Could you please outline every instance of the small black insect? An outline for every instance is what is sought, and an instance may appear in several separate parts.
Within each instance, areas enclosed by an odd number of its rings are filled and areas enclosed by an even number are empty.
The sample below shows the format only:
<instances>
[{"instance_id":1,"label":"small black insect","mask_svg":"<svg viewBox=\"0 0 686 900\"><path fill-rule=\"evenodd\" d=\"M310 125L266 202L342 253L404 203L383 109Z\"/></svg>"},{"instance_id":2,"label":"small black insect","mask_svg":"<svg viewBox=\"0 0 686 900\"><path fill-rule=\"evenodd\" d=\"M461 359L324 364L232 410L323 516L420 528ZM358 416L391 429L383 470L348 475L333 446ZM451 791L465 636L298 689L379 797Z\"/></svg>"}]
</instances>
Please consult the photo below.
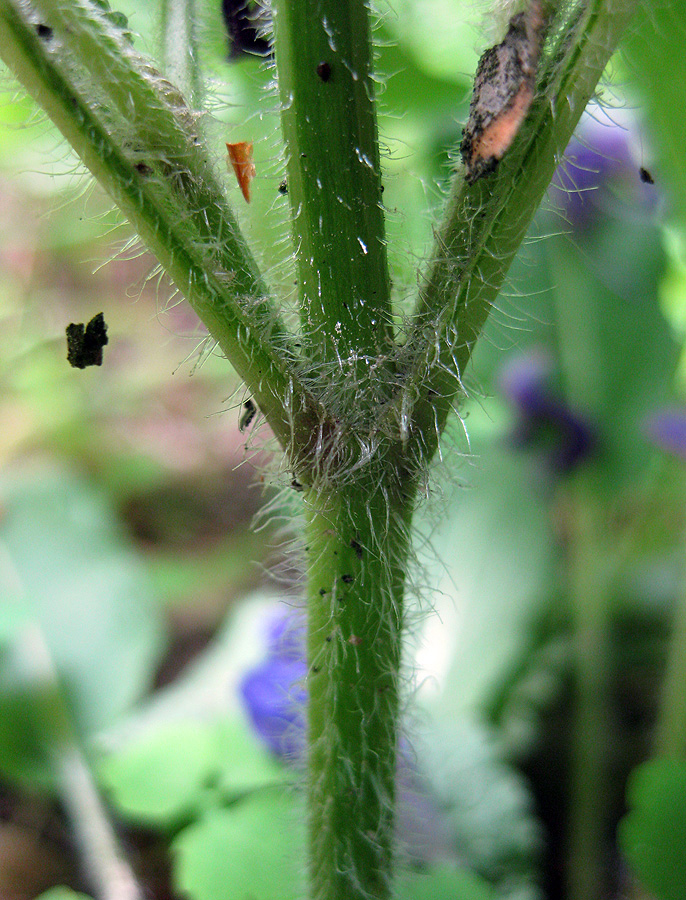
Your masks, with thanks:
<instances>
[{"instance_id":1,"label":"small black insect","mask_svg":"<svg viewBox=\"0 0 686 900\"><path fill-rule=\"evenodd\" d=\"M249 399L243 403L243 411L239 421L239 431L242 433L250 426L257 412L257 408L251 399Z\"/></svg>"},{"instance_id":2,"label":"small black insect","mask_svg":"<svg viewBox=\"0 0 686 900\"><path fill-rule=\"evenodd\" d=\"M37 33L40 38L46 41L51 39L53 35L53 31L51 27L41 23L37 23L35 27Z\"/></svg>"},{"instance_id":3,"label":"small black insect","mask_svg":"<svg viewBox=\"0 0 686 900\"><path fill-rule=\"evenodd\" d=\"M278 187L278 191L283 195L287 195L288 191L287 179L284 178L280 183Z\"/></svg>"},{"instance_id":4,"label":"small black insect","mask_svg":"<svg viewBox=\"0 0 686 900\"><path fill-rule=\"evenodd\" d=\"M328 82L331 76L332 71L331 66L328 62L322 60L317 66L316 72L319 77L323 82Z\"/></svg>"},{"instance_id":5,"label":"small black insect","mask_svg":"<svg viewBox=\"0 0 686 900\"><path fill-rule=\"evenodd\" d=\"M99 313L90 320L87 325L71 323L66 327L67 347L67 360L72 367L83 368L94 365L101 366L103 361L103 347L108 343L107 328L104 319L103 313Z\"/></svg>"},{"instance_id":6,"label":"small black insect","mask_svg":"<svg viewBox=\"0 0 686 900\"><path fill-rule=\"evenodd\" d=\"M294 478L291 483L291 487L297 492L302 492L304 489L302 484L295 478Z\"/></svg>"},{"instance_id":7,"label":"small black insect","mask_svg":"<svg viewBox=\"0 0 686 900\"><path fill-rule=\"evenodd\" d=\"M639 175L641 182L647 184L654 185L654 179L650 172L644 167L639 167Z\"/></svg>"},{"instance_id":8,"label":"small black insect","mask_svg":"<svg viewBox=\"0 0 686 900\"><path fill-rule=\"evenodd\" d=\"M222 0L222 11L229 35L230 56L234 58L247 54L262 56L270 56L272 52L271 41L266 37L265 33L270 27L270 13L266 4L249 0Z\"/></svg>"},{"instance_id":9,"label":"small black insect","mask_svg":"<svg viewBox=\"0 0 686 900\"><path fill-rule=\"evenodd\" d=\"M353 575L349 574L344 574L341 576L343 583L347 584L351 584L354 580L354 579Z\"/></svg>"},{"instance_id":10,"label":"small black insect","mask_svg":"<svg viewBox=\"0 0 686 900\"><path fill-rule=\"evenodd\" d=\"M351 538L350 545L354 551L358 559L361 560L363 556L363 551L361 546L357 540Z\"/></svg>"}]
</instances>

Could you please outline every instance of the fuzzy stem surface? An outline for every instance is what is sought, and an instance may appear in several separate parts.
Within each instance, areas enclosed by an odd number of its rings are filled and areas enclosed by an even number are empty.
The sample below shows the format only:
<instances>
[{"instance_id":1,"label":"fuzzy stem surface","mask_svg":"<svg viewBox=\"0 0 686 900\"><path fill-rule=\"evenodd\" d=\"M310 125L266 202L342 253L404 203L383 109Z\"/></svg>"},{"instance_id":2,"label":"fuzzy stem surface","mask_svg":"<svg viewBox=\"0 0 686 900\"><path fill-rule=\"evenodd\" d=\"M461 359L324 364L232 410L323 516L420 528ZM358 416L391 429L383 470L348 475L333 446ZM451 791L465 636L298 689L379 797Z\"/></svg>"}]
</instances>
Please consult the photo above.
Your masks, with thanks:
<instances>
[{"instance_id":1,"label":"fuzzy stem surface","mask_svg":"<svg viewBox=\"0 0 686 900\"><path fill-rule=\"evenodd\" d=\"M312 900L384 900L391 895L395 783L398 734L398 700L404 589L414 491L411 487L391 490L382 482L365 482L348 491L311 490L307 495L309 759L308 771L310 874Z\"/></svg>"},{"instance_id":2,"label":"fuzzy stem surface","mask_svg":"<svg viewBox=\"0 0 686 900\"><path fill-rule=\"evenodd\" d=\"M461 170L456 173L444 215L418 296L412 326L404 351L402 370L407 373L394 413L411 456L432 459L451 408L465 393L462 379L474 347L516 253L551 180L561 156L605 68L641 0L590 0L586 3L559 3L551 18L537 78L537 94L530 111L495 173L467 185Z\"/></svg>"},{"instance_id":3,"label":"fuzzy stem surface","mask_svg":"<svg viewBox=\"0 0 686 900\"><path fill-rule=\"evenodd\" d=\"M381 177L374 90L370 13L365 0L278 0L274 3L276 60L282 109L282 125L288 153L287 172L300 289L302 329L306 337L304 348L315 366L320 366L335 386L337 399L341 404L370 404L376 392L368 386L381 382L377 360L393 348L389 281L381 192Z\"/></svg>"}]
</instances>

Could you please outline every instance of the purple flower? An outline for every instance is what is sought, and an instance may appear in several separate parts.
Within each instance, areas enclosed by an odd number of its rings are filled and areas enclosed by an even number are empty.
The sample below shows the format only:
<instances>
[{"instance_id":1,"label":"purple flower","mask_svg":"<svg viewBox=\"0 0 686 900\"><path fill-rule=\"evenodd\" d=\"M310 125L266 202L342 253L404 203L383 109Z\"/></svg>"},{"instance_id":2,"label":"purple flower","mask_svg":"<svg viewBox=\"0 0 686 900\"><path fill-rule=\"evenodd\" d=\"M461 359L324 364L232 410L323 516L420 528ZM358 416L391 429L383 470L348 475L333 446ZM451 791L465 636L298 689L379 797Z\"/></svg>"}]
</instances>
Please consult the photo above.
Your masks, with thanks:
<instances>
[{"instance_id":1,"label":"purple flower","mask_svg":"<svg viewBox=\"0 0 686 900\"><path fill-rule=\"evenodd\" d=\"M566 151L564 162L559 166L551 186L551 196L563 209L565 216L577 232L588 228L603 214L611 213L628 215L631 210L639 207L649 212L657 198L656 188L644 178L640 155L632 153L633 135L633 121L625 126L618 124L606 117L603 122L588 113L583 118ZM617 115L621 111L612 111Z\"/></svg>"},{"instance_id":2,"label":"purple flower","mask_svg":"<svg viewBox=\"0 0 686 900\"><path fill-rule=\"evenodd\" d=\"M656 412L647 418L644 426L647 435L653 443L663 450L669 452L686 461L686 409L664 409Z\"/></svg>"},{"instance_id":3,"label":"purple flower","mask_svg":"<svg viewBox=\"0 0 686 900\"><path fill-rule=\"evenodd\" d=\"M300 618L279 615L270 626L265 659L245 675L240 685L240 692L250 719L258 735L275 755L287 758L296 758L301 755L304 748L305 723L304 712L306 695L303 685L306 672L304 653L304 628Z\"/></svg>"},{"instance_id":4,"label":"purple flower","mask_svg":"<svg viewBox=\"0 0 686 900\"><path fill-rule=\"evenodd\" d=\"M280 613L272 620L268 633L267 652L264 661L247 673L240 684L240 692L250 719L258 735L274 754L288 761L301 760L305 751L305 711L306 693L303 686L306 672L304 652L305 636L302 616ZM450 844L446 825L414 764L407 744L402 741L398 758L398 797L397 838L405 854L412 860L423 862L450 856Z\"/></svg>"},{"instance_id":5,"label":"purple flower","mask_svg":"<svg viewBox=\"0 0 686 900\"><path fill-rule=\"evenodd\" d=\"M551 386L553 367L551 359L542 352L529 355L517 357L508 362L501 372L500 382L502 391L518 412L513 437L514 443L518 446L535 448L541 452L551 470L560 474L569 473L590 456L597 447L596 429L579 414L571 409Z\"/></svg>"}]
</instances>

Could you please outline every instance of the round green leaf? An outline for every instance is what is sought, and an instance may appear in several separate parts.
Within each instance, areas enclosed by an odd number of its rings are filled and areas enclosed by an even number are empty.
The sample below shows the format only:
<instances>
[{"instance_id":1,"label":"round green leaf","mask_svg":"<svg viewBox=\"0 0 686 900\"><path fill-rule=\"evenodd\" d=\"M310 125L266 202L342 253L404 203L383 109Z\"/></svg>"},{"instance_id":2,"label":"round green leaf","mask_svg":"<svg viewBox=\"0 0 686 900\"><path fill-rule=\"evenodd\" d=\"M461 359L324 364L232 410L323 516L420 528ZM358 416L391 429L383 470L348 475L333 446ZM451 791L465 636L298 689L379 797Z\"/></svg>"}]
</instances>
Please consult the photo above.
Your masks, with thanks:
<instances>
[{"instance_id":1,"label":"round green leaf","mask_svg":"<svg viewBox=\"0 0 686 900\"><path fill-rule=\"evenodd\" d=\"M225 795L234 796L285 779L287 774L283 766L274 761L250 734L242 723L220 721L200 722L187 719L165 723L109 755L102 764L100 775L111 799L123 813L138 821L161 826L169 826L198 811L208 788L215 788Z\"/></svg>"},{"instance_id":2,"label":"round green leaf","mask_svg":"<svg viewBox=\"0 0 686 900\"><path fill-rule=\"evenodd\" d=\"M620 843L631 867L641 882L660 900L682 900L686 895L686 842L684 838L684 824L686 820L686 761L678 759L658 758L639 766L630 777L627 793L629 812L620 824Z\"/></svg>"},{"instance_id":3,"label":"round green leaf","mask_svg":"<svg viewBox=\"0 0 686 900\"><path fill-rule=\"evenodd\" d=\"M397 897L401 900L494 900L495 894L492 886L475 874L465 870L457 870L447 865L436 865L420 872L404 872L398 878L395 885Z\"/></svg>"},{"instance_id":4,"label":"round green leaf","mask_svg":"<svg viewBox=\"0 0 686 900\"><path fill-rule=\"evenodd\" d=\"M174 886L178 892L194 900L225 900L250 897L262 900L297 900L304 895L305 819L302 803L292 790L270 789L253 795L227 809L212 811L199 822L183 830L173 845L177 858Z\"/></svg>"},{"instance_id":5,"label":"round green leaf","mask_svg":"<svg viewBox=\"0 0 686 900\"><path fill-rule=\"evenodd\" d=\"M70 888L65 886L57 886L40 895L36 900L92 900L89 896L74 891Z\"/></svg>"}]
</instances>

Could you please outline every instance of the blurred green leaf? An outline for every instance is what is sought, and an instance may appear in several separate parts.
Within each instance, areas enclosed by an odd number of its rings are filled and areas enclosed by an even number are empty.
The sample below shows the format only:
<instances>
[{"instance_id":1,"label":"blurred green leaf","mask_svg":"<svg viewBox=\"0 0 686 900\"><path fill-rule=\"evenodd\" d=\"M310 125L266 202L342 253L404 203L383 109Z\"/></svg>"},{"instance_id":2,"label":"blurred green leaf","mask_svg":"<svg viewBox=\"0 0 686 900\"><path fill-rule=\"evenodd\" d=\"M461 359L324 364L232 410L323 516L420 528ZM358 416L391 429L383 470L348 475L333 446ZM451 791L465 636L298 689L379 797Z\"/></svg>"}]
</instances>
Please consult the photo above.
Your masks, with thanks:
<instances>
[{"instance_id":1,"label":"blurred green leaf","mask_svg":"<svg viewBox=\"0 0 686 900\"><path fill-rule=\"evenodd\" d=\"M232 797L286 779L285 769L270 757L241 723L224 721L206 723L187 720L166 723L108 756L101 765L100 774L109 796L123 814L137 821L164 827L169 827L189 816L195 817L200 813L204 793L214 791L208 802L219 802L218 792Z\"/></svg>"},{"instance_id":2,"label":"blurred green leaf","mask_svg":"<svg viewBox=\"0 0 686 900\"><path fill-rule=\"evenodd\" d=\"M439 615L427 622L427 635L433 643L426 673L444 682L444 689L438 701L441 716L478 711L531 642L530 625L540 615L554 583L555 546L547 510L533 488L528 461L520 455L504 453L502 446L475 430L471 446L475 461L468 475L470 488L459 493L459 498L432 537L432 547L438 559L445 562L441 568L442 577L432 600Z\"/></svg>"},{"instance_id":3,"label":"blurred green leaf","mask_svg":"<svg viewBox=\"0 0 686 900\"><path fill-rule=\"evenodd\" d=\"M42 894L36 900L92 900L89 896L75 891L68 887L64 886L59 886L53 888Z\"/></svg>"},{"instance_id":4,"label":"blurred green leaf","mask_svg":"<svg viewBox=\"0 0 686 900\"><path fill-rule=\"evenodd\" d=\"M659 757L641 765L632 773L627 790L628 815L620 822L619 833L620 844L632 869L644 886L656 895L657 900L682 900L686 895L686 842L684 838L684 824L686 820L686 760Z\"/></svg>"},{"instance_id":5,"label":"blurred green leaf","mask_svg":"<svg viewBox=\"0 0 686 900\"><path fill-rule=\"evenodd\" d=\"M686 117L682 114L686 103L686 56L683 51L686 34L686 13L683 2L645 5L639 9L630 34L625 43L625 53L629 62L630 71L642 95L648 118L652 126L652 139L658 153L657 179L663 172L681 219L686 219L686 168L683 161L686 144Z\"/></svg>"},{"instance_id":6,"label":"blurred green leaf","mask_svg":"<svg viewBox=\"0 0 686 900\"><path fill-rule=\"evenodd\" d=\"M529 787L516 768L504 761L492 734L477 722L452 716L427 726L418 743L418 757L422 772L431 785L433 795L438 797L451 834L456 856L468 869L491 882L496 896L533 900L541 897L537 884L539 857L542 846L541 828L535 816L533 798Z\"/></svg>"},{"instance_id":7,"label":"blurred green leaf","mask_svg":"<svg viewBox=\"0 0 686 900\"><path fill-rule=\"evenodd\" d=\"M247 798L226 809L213 811L196 824L185 829L174 842L173 849L176 855L175 887L192 900L224 900L228 897L254 897L260 900L298 900L304 893L305 814L303 803L291 789L269 789Z\"/></svg>"},{"instance_id":8,"label":"blurred green leaf","mask_svg":"<svg viewBox=\"0 0 686 900\"><path fill-rule=\"evenodd\" d=\"M465 870L457 870L449 865L431 865L419 872L402 872L395 882L395 891L399 900L495 900L496 895L491 885L476 875Z\"/></svg>"},{"instance_id":9,"label":"blurred green leaf","mask_svg":"<svg viewBox=\"0 0 686 900\"><path fill-rule=\"evenodd\" d=\"M160 611L142 567L103 496L93 490L88 483L62 470L38 468L29 471L6 473L0 479L0 497L3 513L0 523L0 594L12 599L13 615L31 622L32 637L26 629L0 647L0 769L11 776L45 780L41 776L42 742L54 731L55 723L46 721L46 734L40 734L41 724L27 715L23 705L33 697L38 705L44 689L44 670L46 665L80 734L84 736L112 723L138 699L149 686L164 644ZM27 666L27 645L40 646L40 653L32 673Z\"/></svg>"},{"instance_id":10,"label":"blurred green leaf","mask_svg":"<svg viewBox=\"0 0 686 900\"><path fill-rule=\"evenodd\" d=\"M653 451L645 437L643 427L646 415L670 399L678 355L678 346L661 310L658 297L658 286L666 265L659 232L646 221L622 221L620 228L610 223L595 228L585 244L587 254L583 256L566 240L556 240L551 247L550 257L556 294L558 340L561 347L562 370L567 403L592 422L598 430L599 462L603 469L607 488L614 496L620 487L631 487L645 467Z\"/></svg>"}]
</instances>

